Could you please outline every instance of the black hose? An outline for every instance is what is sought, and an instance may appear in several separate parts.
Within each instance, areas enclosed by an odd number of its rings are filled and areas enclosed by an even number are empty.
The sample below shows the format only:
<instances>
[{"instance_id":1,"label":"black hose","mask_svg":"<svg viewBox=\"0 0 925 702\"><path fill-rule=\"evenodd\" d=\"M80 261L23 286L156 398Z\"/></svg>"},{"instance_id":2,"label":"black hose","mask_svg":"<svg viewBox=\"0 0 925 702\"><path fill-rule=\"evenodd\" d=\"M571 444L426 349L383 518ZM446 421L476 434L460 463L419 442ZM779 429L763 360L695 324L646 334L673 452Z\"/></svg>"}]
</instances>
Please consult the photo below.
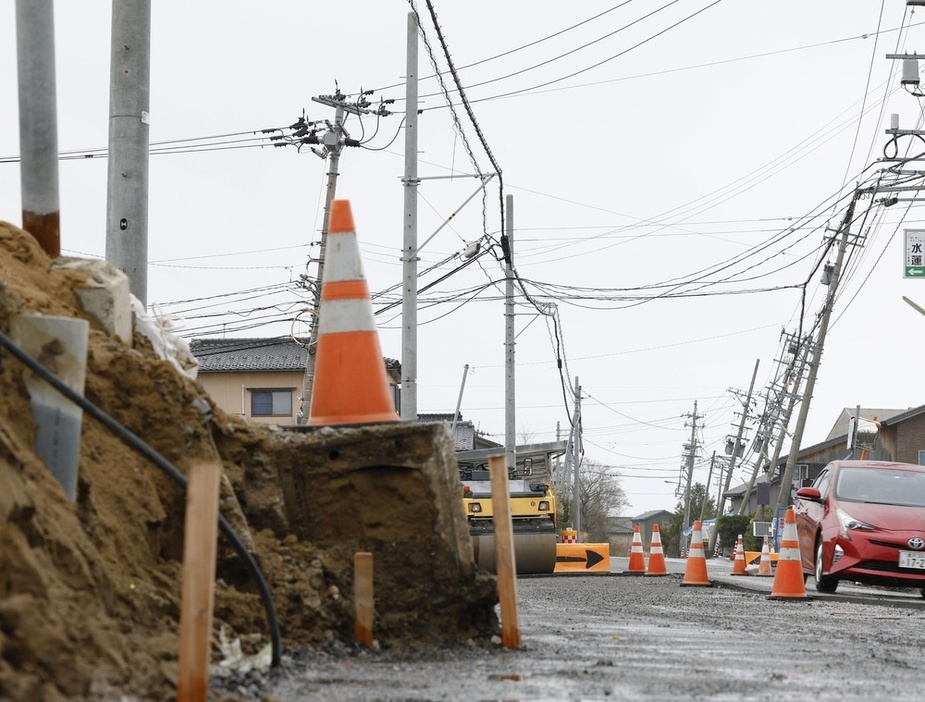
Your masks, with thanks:
<instances>
[{"instance_id":1,"label":"black hose","mask_svg":"<svg viewBox=\"0 0 925 702\"><path fill-rule=\"evenodd\" d=\"M149 445L123 425L84 397L73 390L42 365L17 346L10 337L0 331L0 343L37 375L65 397L75 403L161 469L185 491L188 484L187 478L174 466ZM244 563L247 571L256 584L265 609L270 632L272 651L271 665L276 668L281 662L281 645L279 625L269 588L255 560L223 515L219 511L218 522L220 529Z\"/></svg>"}]
</instances>

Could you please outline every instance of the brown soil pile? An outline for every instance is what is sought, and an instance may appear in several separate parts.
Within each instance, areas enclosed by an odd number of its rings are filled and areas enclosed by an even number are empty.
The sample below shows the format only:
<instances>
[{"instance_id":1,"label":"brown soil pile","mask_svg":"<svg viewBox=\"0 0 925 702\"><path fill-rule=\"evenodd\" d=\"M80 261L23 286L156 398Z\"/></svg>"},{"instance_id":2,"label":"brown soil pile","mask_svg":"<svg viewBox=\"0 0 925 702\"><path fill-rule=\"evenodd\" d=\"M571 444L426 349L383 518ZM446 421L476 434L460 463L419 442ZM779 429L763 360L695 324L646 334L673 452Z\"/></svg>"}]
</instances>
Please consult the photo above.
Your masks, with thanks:
<instances>
[{"instance_id":1,"label":"brown soil pile","mask_svg":"<svg viewBox=\"0 0 925 702\"><path fill-rule=\"evenodd\" d=\"M371 549L376 560L376 635L383 648L430 647L486 639L496 632L494 580L472 570L470 554L453 549L461 517L441 503L454 487L446 475L428 478L414 464L427 462L434 448L415 428L390 432L373 428L303 434L247 424L218 411L201 387L156 355L147 340L136 332L132 348L108 336L91 322L85 397L136 435L185 474L196 460L219 460L224 467L220 509L255 557L271 591L285 646L319 646L334 640L353 644L353 618L350 598L354 552ZM0 700L164 700L175 696L185 496L177 484L98 421L84 414L77 502L72 504L34 451L35 433L22 364L0 349ZM73 290L83 284L85 273L56 269L29 234L0 221L0 328L8 335L12 316L25 313L83 317ZM254 653L270 643L266 613L256 588L236 553L220 537L212 660L219 660L218 631L240 640L246 653ZM393 465L381 452L412 457Z\"/></svg>"}]
</instances>

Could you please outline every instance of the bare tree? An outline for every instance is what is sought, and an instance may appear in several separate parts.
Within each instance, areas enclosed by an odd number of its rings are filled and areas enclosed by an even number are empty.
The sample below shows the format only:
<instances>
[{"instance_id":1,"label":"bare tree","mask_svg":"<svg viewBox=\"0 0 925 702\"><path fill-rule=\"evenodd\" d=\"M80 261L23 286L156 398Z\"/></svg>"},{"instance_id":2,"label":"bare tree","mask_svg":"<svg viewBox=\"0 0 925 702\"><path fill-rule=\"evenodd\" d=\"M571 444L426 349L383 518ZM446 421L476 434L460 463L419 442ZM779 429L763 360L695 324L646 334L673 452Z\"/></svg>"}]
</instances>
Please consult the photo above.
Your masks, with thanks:
<instances>
[{"instance_id":1,"label":"bare tree","mask_svg":"<svg viewBox=\"0 0 925 702\"><path fill-rule=\"evenodd\" d=\"M620 476L616 469L586 458L582 463L579 473L579 496L581 512L582 540L594 542L608 542L608 517L619 515L628 505L628 500L624 491L620 484ZM559 496L559 505L561 510L560 525L574 525L574 485L569 485Z\"/></svg>"}]
</instances>

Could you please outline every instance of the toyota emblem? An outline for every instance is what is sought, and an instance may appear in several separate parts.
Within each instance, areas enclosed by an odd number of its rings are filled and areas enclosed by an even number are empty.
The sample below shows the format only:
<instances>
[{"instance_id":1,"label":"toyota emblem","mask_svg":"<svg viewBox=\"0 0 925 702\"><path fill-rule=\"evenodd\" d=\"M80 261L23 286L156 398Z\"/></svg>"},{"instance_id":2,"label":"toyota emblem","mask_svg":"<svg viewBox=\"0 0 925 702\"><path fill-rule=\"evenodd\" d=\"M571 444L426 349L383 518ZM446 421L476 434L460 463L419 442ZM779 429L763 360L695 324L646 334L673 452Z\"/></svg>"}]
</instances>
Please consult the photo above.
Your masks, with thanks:
<instances>
[{"instance_id":1,"label":"toyota emblem","mask_svg":"<svg viewBox=\"0 0 925 702\"><path fill-rule=\"evenodd\" d=\"M925 541L921 538L917 537L913 537L908 540L908 546L913 549L918 550L922 549L925 545Z\"/></svg>"}]
</instances>

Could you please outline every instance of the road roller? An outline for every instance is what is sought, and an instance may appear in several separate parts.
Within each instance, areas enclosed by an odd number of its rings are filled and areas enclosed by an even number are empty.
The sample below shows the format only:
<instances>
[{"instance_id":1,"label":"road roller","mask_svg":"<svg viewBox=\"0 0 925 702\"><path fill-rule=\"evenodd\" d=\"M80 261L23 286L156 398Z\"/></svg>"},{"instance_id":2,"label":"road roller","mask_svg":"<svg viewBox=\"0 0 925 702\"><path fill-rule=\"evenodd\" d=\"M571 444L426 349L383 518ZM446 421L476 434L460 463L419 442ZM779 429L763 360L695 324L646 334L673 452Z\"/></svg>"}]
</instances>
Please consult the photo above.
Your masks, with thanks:
<instances>
[{"instance_id":1,"label":"road roller","mask_svg":"<svg viewBox=\"0 0 925 702\"><path fill-rule=\"evenodd\" d=\"M556 565L557 523L555 498L548 484L512 478L508 480L513 532L515 566L518 574L552 573ZM496 572L494 529L491 484L488 470L469 469L461 472L463 487L463 499L473 545L475 560L480 567L491 572Z\"/></svg>"}]
</instances>

